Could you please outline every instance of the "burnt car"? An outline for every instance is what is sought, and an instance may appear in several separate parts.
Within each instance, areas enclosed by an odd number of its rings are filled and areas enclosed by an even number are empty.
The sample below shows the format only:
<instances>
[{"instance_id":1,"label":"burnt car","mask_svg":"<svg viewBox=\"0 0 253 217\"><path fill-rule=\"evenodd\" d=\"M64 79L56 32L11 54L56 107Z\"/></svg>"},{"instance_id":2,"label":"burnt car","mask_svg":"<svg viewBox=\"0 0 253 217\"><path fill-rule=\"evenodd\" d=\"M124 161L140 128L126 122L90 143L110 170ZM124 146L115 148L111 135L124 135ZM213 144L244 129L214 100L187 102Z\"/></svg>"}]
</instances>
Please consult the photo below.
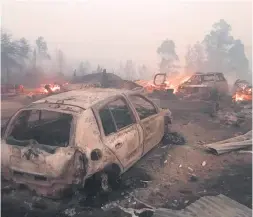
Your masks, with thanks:
<instances>
[{"instance_id":1,"label":"burnt car","mask_svg":"<svg viewBox=\"0 0 253 217\"><path fill-rule=\"evenodd\" d=\"M232 97L234 102L251 102L252 100L252 86L248 81L244 80L241 80L239 79L235 81L232 92L233 92L233 96Z\"/></svg>"},{"instance_id":2,"label":"burnt car","mask_svg":"<svg viewBox=\"0 0 253 217\"><path fill-rule=\"evenodd\" d=\"M229 91L229 89L227 81L223 74L224 73L216 72L212 72L208 73L197 73L192 76L186 81L184 83L180 84L177 91L178 95L184 95L189 94L201 96L201 97L206 98L210 97L210 95L213 89L217 90L217 93L218 91L220 95L227 95Z\"/></svg>"},{"instance_id":3,"label":"burnt car","mask_svg":"<svg viewBox=\"0 0 253 217\"><path fill-rule=\"evenodd\" d=\"M2 156L1 165L3 178L25 185L40 195L50 197L60 197L65 190L84 186L87 180L95 179L99 180L101 189L106 191L116 179L120 175L126 171L137 161L161 141L171 122L171 112L167 109L161 109L153 102L138 91L114 89L90 88L71 91L50 96L34 102L30 105L17 111L10 119L2 132Z\"/></svg>"}]
</instances>

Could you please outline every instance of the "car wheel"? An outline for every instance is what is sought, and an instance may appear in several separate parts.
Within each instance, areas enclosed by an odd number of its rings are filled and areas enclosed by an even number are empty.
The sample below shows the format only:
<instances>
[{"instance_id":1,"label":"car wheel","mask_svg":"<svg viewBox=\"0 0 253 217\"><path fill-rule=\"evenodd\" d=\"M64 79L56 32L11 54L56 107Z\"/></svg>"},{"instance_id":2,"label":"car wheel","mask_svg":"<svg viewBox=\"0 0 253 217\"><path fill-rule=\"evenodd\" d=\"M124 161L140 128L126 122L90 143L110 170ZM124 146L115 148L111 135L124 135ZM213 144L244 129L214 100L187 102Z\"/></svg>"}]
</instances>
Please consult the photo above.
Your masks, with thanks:
<instances>
[{"instance_id":1,"label":"car wheel","mask_svg":"<svg viewBox=\"0 0 253 217\"><path fill-rule=\"evenodd\" d=\"M169 131L169 126L172 122L171 118L169 116L165 116L164 119L164 135L168 134L170 130Z\"/></svg>"},{"instance_id":2,"label":"car wheel","mask_svg":"<svg viewBox=\"0 0 253 217\"><path fill-rule=\"evenodd\" d=\"M105 169L104 171L100 172L98 176L99 176L99 187L101 191L101 192L106 193L113 191L111 190L116 190L120 187L121 181L121 179L118 173L119 172L113 172L115 171Z\"/></svg>"},{"instance_id":3,"label":"car wheel","mask_svg":"<svg viewBox=\"0 0 253 217\"><path fill-rule=\"evenodd\" d=\"M104 172L100 174L100 187L102 192L107 193L111 191L111 187L109 181L109 174L105 172Z\"/></svg>"},{"instance_id":4,"label":"car wheel","mask_svg":"<svg viewBox=\"0 0 253 217\"><path fill-rule=\"evenodd\" d=\"M167 139L169 132L169 117L165 116L164 119L164 134L161 142L165 145L167 144Z\"/></svg>"}]
</instances>

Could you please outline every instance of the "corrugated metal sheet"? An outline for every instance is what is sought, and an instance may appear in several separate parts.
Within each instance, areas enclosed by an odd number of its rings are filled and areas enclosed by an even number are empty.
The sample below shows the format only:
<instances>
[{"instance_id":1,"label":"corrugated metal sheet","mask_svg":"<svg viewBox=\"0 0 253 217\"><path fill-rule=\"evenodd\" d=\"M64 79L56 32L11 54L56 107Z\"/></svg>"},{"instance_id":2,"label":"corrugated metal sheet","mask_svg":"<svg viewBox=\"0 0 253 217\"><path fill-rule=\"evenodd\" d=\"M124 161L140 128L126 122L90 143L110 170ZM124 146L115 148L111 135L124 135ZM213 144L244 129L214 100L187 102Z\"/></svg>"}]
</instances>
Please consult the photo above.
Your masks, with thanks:
<instances>
[{"instance_id":1,"label":"corrugated metal sheet","mask_svg":"<svg viewBox=\"0 0 253 217\"><path fill-rule=\"evenodd\" d=\"M221 144L235 142L243 141L247 140L252 139L252 135L253 131L252 130L242 135L234 137L224 140L213 143L214 144Z\"/></svg>"},{"instance_id":2,"label":"corrugated metal sheet","mask_svg":"<svg viewBox=\"0 0 253 217\"><path fill-rule=\"evenodd\" d=\"M252 210L245 206L223 195L220 195L216 196L206 196L201 198L195 202L191 204L183 210L158 209L154 213L153 217L251 217L252 215Z\"/></svg>"},{"instance_id":3,"label":"corrugated metal sheet","mask_svg":"<svg viewBox=\"0 0 253 217\"><path fill-rule=\"evenodd\" d=\"M219 195L217 196L209 196L203 197L198 200L194 203L190 204L185 210L193 214L193 216L212 217L250 217L252 214L252 210L245 206L223 195Z\"/></svg>"},{"instance_id":4,"label":"corrugated metal sheet","mask_svg":"<svg viewBox=\"0 0 253 217\"><path fill-rule=\"evenodd\" d=\"M213 144L207 145L208 149L213 152L217 155L223 154L229 152L236 150L247 148L251 146L252 144L252 140L245 140L247 141L236 142L220 144Z\"/></svg>"},{"instance_id":5,"label":"corrugated metal sheet","mask_svg":"<svg viewBox=\"0 0 253 217\"><path fill-rule=\"evenodd\" d=\"M212 151L217 155L229 152L235 150L237 150L249 147L252 145L252 131L249 131L249 132L243 135L232 138L214 143L205 145L206 148Z\"/></svg>"}]
</instances>

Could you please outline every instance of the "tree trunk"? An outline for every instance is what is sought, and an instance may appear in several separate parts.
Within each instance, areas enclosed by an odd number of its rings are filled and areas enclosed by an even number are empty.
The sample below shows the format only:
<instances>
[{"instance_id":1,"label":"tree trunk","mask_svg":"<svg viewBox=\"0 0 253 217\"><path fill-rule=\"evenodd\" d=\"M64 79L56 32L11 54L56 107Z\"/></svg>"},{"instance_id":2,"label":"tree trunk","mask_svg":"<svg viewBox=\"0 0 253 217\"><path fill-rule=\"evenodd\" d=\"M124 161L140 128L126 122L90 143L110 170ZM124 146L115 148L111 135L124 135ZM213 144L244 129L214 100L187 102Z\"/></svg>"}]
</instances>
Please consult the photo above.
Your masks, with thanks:
<instances>
[{"instance_id":1,"label":"tree trunk","mask_svg":"<svg viewBox=\"0 0 253 217\"><path fill-rule=\"evenodd\" d=\"M9 84L10 82L10 71L8 65L6 68L6 84Z\"/></svg>"}]
</instances>

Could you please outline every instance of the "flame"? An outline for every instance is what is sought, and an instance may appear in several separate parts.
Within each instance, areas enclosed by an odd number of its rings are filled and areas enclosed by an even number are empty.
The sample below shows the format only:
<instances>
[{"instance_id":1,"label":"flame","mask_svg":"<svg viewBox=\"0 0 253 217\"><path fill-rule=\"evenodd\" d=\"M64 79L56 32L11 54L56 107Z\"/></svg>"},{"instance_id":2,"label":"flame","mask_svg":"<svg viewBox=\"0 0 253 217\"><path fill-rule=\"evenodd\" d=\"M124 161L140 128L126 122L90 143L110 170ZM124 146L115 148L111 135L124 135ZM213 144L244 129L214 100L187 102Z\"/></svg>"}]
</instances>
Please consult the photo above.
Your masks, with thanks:
<instances>
[{"instance_id":1,"label":"flame","mask_svg":"<svg viewBox=\"0 0 253 217\"><path fill-rule=\"evenodd\" d=\"M45 84L41 84L39 88L37 88L33 89L30 93L37 94L47 94L48 92L45 88ZM61 89L59 85L53 84L49 84L51 88L52 91L55 92L60 90Z\"/></svg>"},{"instance_id":2,"label":"flame","mask_svg":"<svg viewBox=\"0 0 253 217\"><path fill-rule=\"evenodd\" d=\"M176 93L178 90L179 85L183 83L189 79L192 75L180 75L176 76L173 76L167 77L164 83L165 84L158 85L154 85L153 80L152 81L148 81L142 80L136 81L136 83L144 87L148 92L152 92L155 90L164 90L173 89L173 93Z\"/></svg>"},{"instance_id":3,"label":"flame","mask_svg":"<svg viewBox=\"0 0 253 217\"><path fill-rule=\"evenodd\" d=\"M238 102L243 101L252 101L252 88L244 88L243 90L239 91L236 92L233 97L232 97L234 101Z\"/></svg>"},{"instance_id":4,"label":"flame","mask_svg":"<svg viewBox=\"0 0 253 217\"><path fill-rule=\"evenodd\" d=\"M60 90L60 86L55 84L54 85L50 84L49 84L51 88L52 91L55 92ZM44 88L43 87L43 92L46 93L48 93L48 91Z\"/></svg>"}]
</instances>

